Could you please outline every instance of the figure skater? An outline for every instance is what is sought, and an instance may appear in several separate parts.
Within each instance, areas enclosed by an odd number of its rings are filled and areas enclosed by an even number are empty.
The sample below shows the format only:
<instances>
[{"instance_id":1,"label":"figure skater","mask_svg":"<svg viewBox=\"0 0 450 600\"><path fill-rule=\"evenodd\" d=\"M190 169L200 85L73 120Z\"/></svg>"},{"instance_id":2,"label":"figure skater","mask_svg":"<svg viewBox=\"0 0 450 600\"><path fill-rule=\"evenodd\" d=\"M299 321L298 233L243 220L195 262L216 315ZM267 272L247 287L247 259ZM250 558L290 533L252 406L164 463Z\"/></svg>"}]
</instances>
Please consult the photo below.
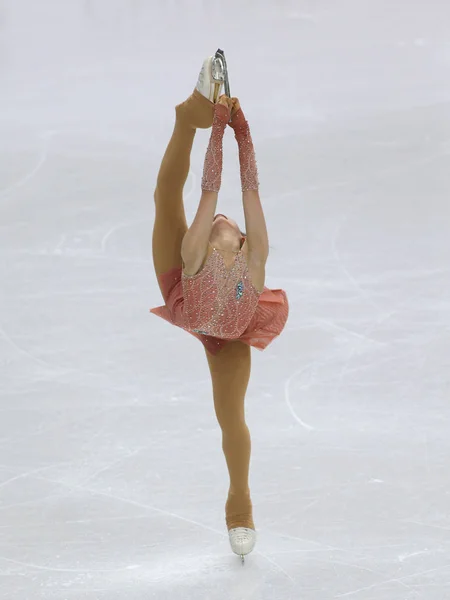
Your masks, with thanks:
<instances>
[{"instance_id":1,"label":"figure skater","mask_svg":"<svg viewBox=\"0 0 450 600\"><path fill-rule=\"evenodd\" d=\"M249 484L249 471L251 440L245 417L244 402L250 374L251 346L263 350L283 329L288 316L288 301L284 290L270 290L265 287L265 267L268 254L268 237L264 215L260 200L257 168L250 129L238 100L220 94L227 77L226 65L221 54L217 54L205 60L194 92L187 100L177 106L174 130L161 164L154 196L156 208L153 235L153 256L155 270L165 305L150 311L192 334L202 342L205 348L211 376L215 410L222 433L222 443L230 480L229 492L225 507L226 523L232 550L243 558L254 549L256 538ZM235 221L222 214L215 214L222 173L222 141L227 124L233 129L238 146L246 233L242 234ZM208 128L213 126L205 158L200 203L191 227L187 226L183 202L183 188L190 168L190 154L197 128Z\"/></svg>"}]
</instances>

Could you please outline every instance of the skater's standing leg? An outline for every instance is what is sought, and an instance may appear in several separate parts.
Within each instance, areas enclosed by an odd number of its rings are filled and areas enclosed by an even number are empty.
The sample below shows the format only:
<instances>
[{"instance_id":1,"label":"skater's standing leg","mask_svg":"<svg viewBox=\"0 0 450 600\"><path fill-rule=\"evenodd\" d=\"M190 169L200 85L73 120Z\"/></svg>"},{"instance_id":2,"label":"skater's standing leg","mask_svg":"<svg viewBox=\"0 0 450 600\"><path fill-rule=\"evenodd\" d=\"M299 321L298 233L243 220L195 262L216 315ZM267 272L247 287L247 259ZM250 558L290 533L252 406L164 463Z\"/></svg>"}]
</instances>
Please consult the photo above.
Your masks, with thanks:
<instances>
[{"instance_id":1,"label":"skater's standing leg","mask_svg":"<svg viewBox=\"0 0 450 600\"><path fill-rule=\"evenodd\" d=\"M172 136L164 155L159 172L154 196L155 202L155 220L153 232L153 256L155 271L158 276L176 267L181 267L181 243L186 232L187 226L183 202L183 189L190 169L190 155L197 128L209 128L212 124L215 105L196 90L193 94L184 102L176 107L176 121Z\"/></svg>"},{"instance_id":2,"label":"skater's standing leg","mask_svg":"<svg viewBox=\"0 0 450 600\"><path fill-rule=\"evenodd\" d=\"M228 529L240 527L254 529L251 500L249 486L249 468L251 449L250 433L245 420L245 398L251 370L251 354L250 347L238 341L233 341L226 345L216 356L207 352L207 358L211 374L216 415L222 431L222 443L230 478L230 485L228 499L226 505L226 520Z\"/></svg>"}]
</instances>

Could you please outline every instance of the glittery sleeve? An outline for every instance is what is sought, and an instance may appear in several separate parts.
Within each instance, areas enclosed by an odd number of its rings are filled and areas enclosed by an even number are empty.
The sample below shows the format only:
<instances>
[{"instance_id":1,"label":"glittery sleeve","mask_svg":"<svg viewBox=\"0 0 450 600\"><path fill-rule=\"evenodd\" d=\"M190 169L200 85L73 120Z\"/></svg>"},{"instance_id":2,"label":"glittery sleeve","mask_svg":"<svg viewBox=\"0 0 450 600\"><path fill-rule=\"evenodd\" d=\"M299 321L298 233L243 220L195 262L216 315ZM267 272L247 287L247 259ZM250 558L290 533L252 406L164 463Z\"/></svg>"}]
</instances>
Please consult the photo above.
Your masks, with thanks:
<instances>
[{"instance_id":1,"label":"glittery sleeve","mask_svg":"<svg viewBox=\"0 0 450 600\"><path fill-rule=\"evenodd\" d=\"M221 184L221 180L223 161L223 137L226 126L230 116L230 111L226 106L216 103L215 108L211 134L210 139L205 158L202 182L202 190L205 191L219 192Z\"/></svg>"},{"instance_id":2,"label":"glittery sleeve","mask_svg":"<svg viewBox=\"0 0 450 600\"><path fill-rule=\"evenodd\" d=\"M257 167L255 153L249 126L241 108L233 116L230 125L234 130L239 150L239 156L242 191L253 190L259 190L259 185Z\"/></svg>"}]
</instances>

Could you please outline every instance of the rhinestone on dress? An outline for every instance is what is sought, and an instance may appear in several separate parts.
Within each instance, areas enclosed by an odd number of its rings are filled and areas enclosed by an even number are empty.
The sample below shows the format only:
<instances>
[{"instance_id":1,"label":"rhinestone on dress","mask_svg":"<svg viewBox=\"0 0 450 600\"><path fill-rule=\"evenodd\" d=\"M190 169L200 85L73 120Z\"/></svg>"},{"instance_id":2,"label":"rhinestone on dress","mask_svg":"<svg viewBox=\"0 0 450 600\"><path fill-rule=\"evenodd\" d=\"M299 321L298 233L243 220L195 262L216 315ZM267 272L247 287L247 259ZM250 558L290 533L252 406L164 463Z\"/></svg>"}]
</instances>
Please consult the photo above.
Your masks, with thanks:
<instances>
[{"instance_id":1,"label":"rhinestone on dress","mask_svg":"<svg viewBox=\"0 0 450 600\"><path fill-rule=\"evenodd\" d=\"M227 269L223 257L215 248L208 258L203 268L198 274L191 276L183 275L182 280L184 301L184 327L190 331L198 333L208 332L208 335L223 339L237 339L247 328L256 311L258 305L260 294L251 283L246 259L242 251L238 253L231 269ZM243 279L247 280L246 291L244 295Z\"/></svg>"}]
</instances>

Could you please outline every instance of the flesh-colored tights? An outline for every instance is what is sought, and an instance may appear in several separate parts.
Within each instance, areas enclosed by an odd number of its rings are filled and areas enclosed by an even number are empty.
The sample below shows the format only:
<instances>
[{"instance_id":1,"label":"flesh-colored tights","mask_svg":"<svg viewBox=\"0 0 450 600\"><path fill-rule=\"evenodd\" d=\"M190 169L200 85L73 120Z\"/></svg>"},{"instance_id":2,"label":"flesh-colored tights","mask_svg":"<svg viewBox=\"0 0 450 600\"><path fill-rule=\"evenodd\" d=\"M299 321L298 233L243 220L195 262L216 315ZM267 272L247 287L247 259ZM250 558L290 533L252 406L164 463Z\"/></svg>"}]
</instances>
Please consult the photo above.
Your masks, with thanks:
<instances>
[{"instance_id":1,"label":"flesh-colored tights","mask_svg":"<svg viewBox=\"0 0 450 600\"><path fill-rule=\"evenodd\" d=\"M251 361L251 348L239 341L231 341L218 354L213 355L206 351L212 382L215 412L222 431L222 444L230 479L230 487L225 511L228 530L235 527L246 527L253 528L252 507L248 482L251 447L250 435L245 419L244 402L250 375ZM154 266L157 277L176 267L182 267L181 252L181 244L187 229L183 200L183 189L189 172L191 150L197 128L208 128L212 125L214 105L196 90L185 102L176 107L176 120L173 133L164 155L158 175L155 193L155 219L152 242Z\"/></svg>"}]
</instances>

